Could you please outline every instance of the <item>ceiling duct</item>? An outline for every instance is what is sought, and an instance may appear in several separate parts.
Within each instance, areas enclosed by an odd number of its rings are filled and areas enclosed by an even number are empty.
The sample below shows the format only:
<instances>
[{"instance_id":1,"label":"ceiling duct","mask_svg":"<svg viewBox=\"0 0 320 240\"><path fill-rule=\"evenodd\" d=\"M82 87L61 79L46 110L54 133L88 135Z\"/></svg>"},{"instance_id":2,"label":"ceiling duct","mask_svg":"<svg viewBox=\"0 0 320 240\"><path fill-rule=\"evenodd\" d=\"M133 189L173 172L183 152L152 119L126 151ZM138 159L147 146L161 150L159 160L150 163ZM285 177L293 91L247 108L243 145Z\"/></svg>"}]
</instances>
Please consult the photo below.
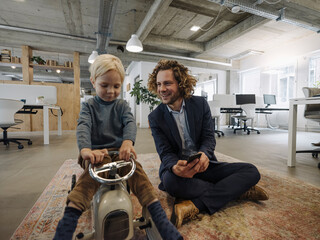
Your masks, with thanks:
<instances>
[{"instance_id":1,"label":"ceiling duct","mask_svg":"<svg viewBox=\"0 0 320 240\"><path fill-rule=\"evenodd\" d=\"M287 23L300 27L304 28L320 33L320 27L314 25L310 23L310 24L299 22L295 20L290 19L284 16L285 10L284 8L279 11L275 12L268 11L259 6L256 6L256 4L252 4L246 1L232 0L207 0L207 1L215 3L231 8L235 6L239 6L242 11L246 12L266 18ZM259 2L258 0L256 3Z\"/></svg>"},{"instance_id":2,"label":"ceiling duct","mask_svg":"<svg viewBox=\"0 0 320 240\"><path fill-rule=\"evenodd\" d=\"M97 41L96 49L99 54L107 53L106 52L107 47L108 49L109 42L111 38L113 25L116 13L117 8L118 0L100 0L100 6L98 28L98 32L96 33Z\"/></svg>"}]
</instances>

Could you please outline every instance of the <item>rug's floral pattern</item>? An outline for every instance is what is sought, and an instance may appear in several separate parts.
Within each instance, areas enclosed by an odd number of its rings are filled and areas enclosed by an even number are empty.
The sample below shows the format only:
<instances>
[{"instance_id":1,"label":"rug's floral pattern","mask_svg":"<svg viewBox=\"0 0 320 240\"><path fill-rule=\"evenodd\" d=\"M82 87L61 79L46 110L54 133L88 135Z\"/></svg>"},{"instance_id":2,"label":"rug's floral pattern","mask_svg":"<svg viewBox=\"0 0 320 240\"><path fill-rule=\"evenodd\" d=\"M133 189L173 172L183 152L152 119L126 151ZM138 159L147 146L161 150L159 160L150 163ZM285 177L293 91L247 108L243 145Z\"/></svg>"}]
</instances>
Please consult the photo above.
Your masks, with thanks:
<instances>
[{"instance_id":1,"label":"rug's floral pattern","mask_svg":"<svg viewBox=\"0 0 320 240\"><path fill-rule=\"evenodd\" d=\"M186 240L213 240L217 239L232 240L250 239L257 240L271 240L286 239L291 240L320 239L320 189L301 181L281 176L265 169L259 169L262 177L259 184L268 191L270 199L264 202L234 201L213 215L201 214L198 219L184 224L179 230ZM79 176L82 171L75 160L67 160L59 170L28 214L15 232L11 239L52 239L57 224L63 213L66 197L71 185L71 176L75 173ZM154 186L158 191L161 203L170 218L174 199L164 192L157 189L159 183L158 170L160 161L157 154L139 154L138 158ZM87 211L80 218L76 232L88 232L92 230L91 211ZM141 217L141 207L136 197L132 195L134 206L134 214ZM233 162L238 160L216 152L219 161ZM136 229L134 239L146 239L144 231Z\"/></svg>"}]
</instances>

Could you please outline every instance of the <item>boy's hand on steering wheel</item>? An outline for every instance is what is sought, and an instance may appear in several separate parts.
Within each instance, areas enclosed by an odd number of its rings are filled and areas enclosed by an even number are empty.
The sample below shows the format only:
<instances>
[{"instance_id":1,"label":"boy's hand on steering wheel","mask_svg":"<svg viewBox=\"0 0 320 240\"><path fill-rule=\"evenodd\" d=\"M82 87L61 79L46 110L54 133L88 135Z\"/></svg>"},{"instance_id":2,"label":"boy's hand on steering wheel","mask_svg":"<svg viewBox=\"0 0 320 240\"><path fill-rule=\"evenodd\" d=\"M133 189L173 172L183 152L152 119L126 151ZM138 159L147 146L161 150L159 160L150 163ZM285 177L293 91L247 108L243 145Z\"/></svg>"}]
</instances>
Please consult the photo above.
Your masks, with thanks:
<instances>
[{"instance_id":1,"label":"boy's hand on steering wheel","mask_svg":"<svg viewBox=\"0 0 320 240\"><path fill-rule=\"evenodd\" d=\"M137 159L137 155L133 146L133 142L130 140L124 140L119 150L119 159L129 161L131 153L133 154L135 159Z\"/></svg>"},{"instance_id":2,"label":"boy's hand on steering wheel","mask_svg":"<svg viewBox=\"0 0 320 240\"><path fill-rule=\"evenodd\" d=\"M82 158L85 160L89 160L93 165L96 164L101 163L103 161L104 157L108 155L108 150L106 149L102 149L92 150L88 148L83 148L80 153Z\"/></svg>"}]
</instances>

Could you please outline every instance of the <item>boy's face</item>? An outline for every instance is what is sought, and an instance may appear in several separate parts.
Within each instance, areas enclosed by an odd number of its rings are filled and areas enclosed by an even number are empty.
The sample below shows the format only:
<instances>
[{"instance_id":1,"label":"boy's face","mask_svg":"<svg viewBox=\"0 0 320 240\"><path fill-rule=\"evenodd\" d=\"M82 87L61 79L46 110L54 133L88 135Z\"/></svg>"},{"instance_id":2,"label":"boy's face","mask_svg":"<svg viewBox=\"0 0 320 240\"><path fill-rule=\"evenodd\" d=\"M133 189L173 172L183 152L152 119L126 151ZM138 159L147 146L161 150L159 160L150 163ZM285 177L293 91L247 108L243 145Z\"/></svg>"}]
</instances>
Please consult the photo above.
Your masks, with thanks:
<instances>
[{"instance_id":1,"label":"boy's face","mask_svg":"<svg viewBox=\"0 0 320 240\"><path fill-rule=\"evenodd\" d=\"M182 100L182 98L179 91L179 87L178 82L175 78L172 70L170 69L168 70L163 70L158 72L156 80L157 82L157 92L160 97L162 101L162 103L169 105L170 108L171 106L171 109L176 110L180 109Z\"/></svg>"},{"instance_id":2,"label":"boy's face","mask_svg":"<svg viewBox=\"0 0 320 240\"><path fill-rule=\"evenodd\" d=\"M112 101L116 99L120 94L121 88L121 79L120 75L117 71L113 70L109 71L103 75L98 77L95 82L92 82L92 79L90 79L92 84L96 91L96 93L102 100L107 101Z\"/></svg>"}]
</instances>

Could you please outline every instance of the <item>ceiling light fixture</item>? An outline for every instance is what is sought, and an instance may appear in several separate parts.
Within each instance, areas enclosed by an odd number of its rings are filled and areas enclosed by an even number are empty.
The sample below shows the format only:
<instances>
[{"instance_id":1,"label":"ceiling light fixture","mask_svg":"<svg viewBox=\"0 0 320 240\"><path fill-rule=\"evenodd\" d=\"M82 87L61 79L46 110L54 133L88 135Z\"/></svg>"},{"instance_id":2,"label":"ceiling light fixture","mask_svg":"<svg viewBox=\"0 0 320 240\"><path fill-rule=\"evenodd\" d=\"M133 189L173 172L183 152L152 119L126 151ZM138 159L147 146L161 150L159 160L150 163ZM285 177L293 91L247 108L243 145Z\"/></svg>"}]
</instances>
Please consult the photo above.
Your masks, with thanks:
<instances>
[{"instance_id":1,"label":"ceiling light fixture","mask_svg":"<svg viewBox=\"0 0 320 240\"><path fill-rule=\"evenodd\" d=\"M200 28L200 26L195 26L195 25L191 27L190 30L195 32L199 30Z\"/></svg>"},{"instance_id":2,"label":"ceiling light fixture","mask_svg":"<svg viewBox=\"0 0 320 240\"><path fill-rule=\"evenodd\" d=\"M231 10L232 13L237 13L241 10L240 6L236 5L232 7Z\"/></svg>"},{"instance_id":3,"label":"ceiling light fixture","mask_svg":"<svg viewBox=\"0 0 320 240\"><path fill-rule=\"evenodd\" d=\"M141 42L136 34L132 34L130 39L129 40L126 45L126 49L130 52L139 52L143 51L143 47Z\"/></svg>"},{"instance_id":4,"label":"ceiling light fixture","mask_svg":"<svg viewBox=\"0 0 320 240\"><path fill-rule=\"evenodd\" d=\"M91 65L93 63L98 56L98 52L94 50L93 50L91 54L88 59L88 61Z\"/></svg>"}]
</instances>

